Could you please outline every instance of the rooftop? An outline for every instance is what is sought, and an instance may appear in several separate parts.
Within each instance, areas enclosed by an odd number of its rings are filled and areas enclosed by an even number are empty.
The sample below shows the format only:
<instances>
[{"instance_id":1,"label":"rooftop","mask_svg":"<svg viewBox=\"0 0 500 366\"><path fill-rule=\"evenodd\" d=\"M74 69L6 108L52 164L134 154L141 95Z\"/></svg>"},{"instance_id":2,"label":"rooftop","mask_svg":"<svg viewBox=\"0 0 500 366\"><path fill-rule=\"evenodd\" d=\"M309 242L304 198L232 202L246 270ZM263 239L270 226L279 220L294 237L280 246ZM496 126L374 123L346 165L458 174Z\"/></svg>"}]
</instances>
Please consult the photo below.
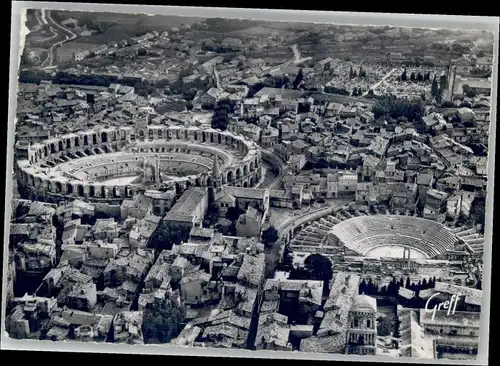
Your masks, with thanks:
<instances>
[{"instance_id":1,"label":"rooftop","mask_svg":"<svg viewBox=\"0 0 500 366\"><path fill-rule=\"evenodd\" d=\"M176 203L167 214L163 220L169 221L192 222L194 212L198 206L203 200L207 193L206 188L198 187L193 187L184 192L183 194Z\"/></svg>"}]
</instances>

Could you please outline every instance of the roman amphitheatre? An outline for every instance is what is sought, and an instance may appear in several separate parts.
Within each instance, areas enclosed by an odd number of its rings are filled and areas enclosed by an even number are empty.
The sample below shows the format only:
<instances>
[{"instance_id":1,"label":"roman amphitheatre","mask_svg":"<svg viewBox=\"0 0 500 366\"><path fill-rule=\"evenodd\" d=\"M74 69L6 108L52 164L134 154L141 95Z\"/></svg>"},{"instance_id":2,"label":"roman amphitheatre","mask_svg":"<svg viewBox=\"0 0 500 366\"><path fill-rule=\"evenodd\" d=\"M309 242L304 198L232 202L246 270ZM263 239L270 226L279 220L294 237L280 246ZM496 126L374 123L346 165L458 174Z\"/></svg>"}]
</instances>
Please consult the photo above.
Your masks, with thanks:
<instances>
[{"instance_id":1,"label":"roman amphitheatre","mask_svg":"<svg viewBox=\"0 0 500 366\"><path fill-rule=\"evenodd\" d=\"M18 184L22 197L49 202L56 202L70 198L78 198L91 202L118 203L146 189L159 189L163 186L175 187L179 194L191 186L217 187L224 185L239 187L254 187L259 183L262 176L261 169L261 153L256 143L242 136L209 128L149 125L141 126L125 126L117 128L97 128L63 135L31 145L26 156L17 162Z\"/></svg>"}]
</instances>

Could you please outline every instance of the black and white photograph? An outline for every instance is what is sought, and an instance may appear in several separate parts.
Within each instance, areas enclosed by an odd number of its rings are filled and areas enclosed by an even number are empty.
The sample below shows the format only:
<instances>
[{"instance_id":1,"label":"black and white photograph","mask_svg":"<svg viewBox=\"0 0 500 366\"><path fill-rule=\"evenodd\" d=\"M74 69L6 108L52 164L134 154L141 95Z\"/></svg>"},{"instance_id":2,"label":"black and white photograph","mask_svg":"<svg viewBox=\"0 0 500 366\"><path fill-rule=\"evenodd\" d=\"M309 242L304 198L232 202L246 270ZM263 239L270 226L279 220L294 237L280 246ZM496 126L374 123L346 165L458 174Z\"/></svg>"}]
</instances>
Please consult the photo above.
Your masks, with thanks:
<instances>
[{"instance_id":1,"label":"black and white photograph","mask_svg":"<svg viewBox=\"0 0 500 366\"><path fill-rule=\"evenodd\" d=\"M135 11L119 10L120 5L41 3L19 4L13 16L11 64L11 99L8 132L2 312L2 349L38 348L50 351L62 347L118 347L125 352L168 354L170 349L189 349L189 355L211 349L214 355L246 351L254 357L349 359L452 361L474 364L487 356L493 210L494 148L498 62L498 19L465 23L453 17L416 26L393 15L349 15L300 18L305 11L286 11L296 18L280 19L282 11L258 10L230 9L152 7Z\"/></svg>"}]
</instances>

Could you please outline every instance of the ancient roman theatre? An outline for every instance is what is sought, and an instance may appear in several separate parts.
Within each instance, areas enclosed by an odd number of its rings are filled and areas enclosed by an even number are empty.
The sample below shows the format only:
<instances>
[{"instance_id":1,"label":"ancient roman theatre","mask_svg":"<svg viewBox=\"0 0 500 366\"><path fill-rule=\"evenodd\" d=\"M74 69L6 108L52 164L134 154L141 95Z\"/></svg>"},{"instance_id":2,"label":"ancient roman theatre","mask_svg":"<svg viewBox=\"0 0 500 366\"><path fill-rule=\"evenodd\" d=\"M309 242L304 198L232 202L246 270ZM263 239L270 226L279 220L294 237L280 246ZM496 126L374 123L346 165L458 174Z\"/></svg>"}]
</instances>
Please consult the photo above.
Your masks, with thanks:
<instances>
[{"instance_id":1,"label":"ancient roman theatre","mask_svg":"<svg viewBox=\"0 0 500 366\"><path fill-rule=\"evenodd\" d=\"M347 255L359 255L367 257L403 257L404 249L413 259L425 259L436 258L454 249L459 239L441 224L431 220L415 217L399 215L374 215L372 216L363 216L350 218L334 226L330 231L327 237L329 244L333 246L342 245L345 249Z\"/></svg>"},{"instance_id":2,"label":"ancient roman theatre","mask_svg":"<svg viewBox=\"0 0 500 366\"><path fill-rule=\"evenodd\" d=\"M451 228L432 220L411 216L386 213L355 212L344 208L326 215L298 228L299 232L293 234L290 243L290 247L294 252L305 253L320 253L330 256L354 256L378 258L409 258L417 260L438 259L450 258L459 247L466 246L470 253L481 252L484 240L473 229Z\"/></svg>"},{"instance_id":3,"label":"ancient roman theatre","mask_svg":"<svg viewBox=\"0 0 500 366\"><path fill-rule=\"evenodd\" d=\"M18 159L18 184L22 195L28 198L51 202L72 197L92 202L119 202L127 198L133 197L136 192L146 189L159 189L166 184L182 191L190 186L209 186L216 187L222 185L254 187L261 180L261 151L256 143L242 136L229 132L207 128L159 125L147 125L142 127L126 126L115 128L97 128L64 135L31 145L23 159Z\"/></svg>"}]
</instances>

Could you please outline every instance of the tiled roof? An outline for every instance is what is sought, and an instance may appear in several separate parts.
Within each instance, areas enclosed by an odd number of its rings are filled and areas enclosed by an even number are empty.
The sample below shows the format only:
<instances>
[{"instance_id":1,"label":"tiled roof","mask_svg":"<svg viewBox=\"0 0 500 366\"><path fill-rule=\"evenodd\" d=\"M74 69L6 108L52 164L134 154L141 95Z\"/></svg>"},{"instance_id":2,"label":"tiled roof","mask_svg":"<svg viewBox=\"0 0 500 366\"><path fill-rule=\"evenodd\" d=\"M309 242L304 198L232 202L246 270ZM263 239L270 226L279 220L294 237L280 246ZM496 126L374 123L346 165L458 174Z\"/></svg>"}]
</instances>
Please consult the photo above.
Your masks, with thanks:
<instances>
[{"instance_id":1,"label":"tiled roof","mask_svg":"<svg viewBox=\"0 0 500 366\"><path fill-rule=\"evenodd\" d=\"M176 203L170 210L165 217L164 220L171 221L192 222L194 212L205 196L207 192L206 188L197 187L193 187L183 193L183 194Z\"/></svg>"},{"instance_id":2,"label":"tiled roof","mask_svg":"<svg viewBox=\"0 0 500 366\"><path fill-rule=\"evenodd\" d=\"M434 292L447 293L452 295L455 294L460 294L465 297L465 303L468 304L480 306L482 302L482 290L480 290L463 286L460 286L442 282L436 282L434 288Z\"/></svg>"},{"instance_id":3,"label":"tiled roof","mask_svg":"<svg viewBox=\"0 0 500 366\"><path fill-rule=\"evenodd\" d=\"M247 254L245 254L243 258L243 262L238 272L237 279L242 282L250 284L254 286L259 286L264 276L265 272L265 256L262 252L254 256Z\"/></svg>"}]
</instances>

